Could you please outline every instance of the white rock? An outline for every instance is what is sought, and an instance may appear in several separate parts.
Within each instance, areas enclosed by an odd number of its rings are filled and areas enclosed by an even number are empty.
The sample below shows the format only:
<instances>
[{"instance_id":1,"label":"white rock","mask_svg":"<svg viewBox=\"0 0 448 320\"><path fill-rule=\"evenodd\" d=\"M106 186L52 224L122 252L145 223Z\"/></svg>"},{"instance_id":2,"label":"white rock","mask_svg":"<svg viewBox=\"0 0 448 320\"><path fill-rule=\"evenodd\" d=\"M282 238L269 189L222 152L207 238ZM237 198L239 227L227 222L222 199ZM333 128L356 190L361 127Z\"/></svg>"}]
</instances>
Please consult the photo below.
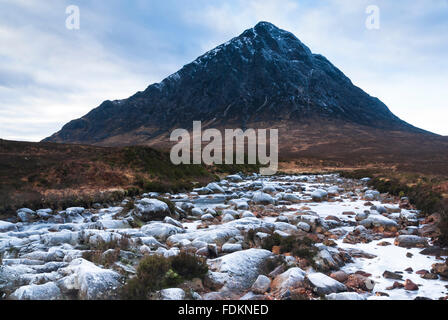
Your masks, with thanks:
<instances>
[{"instance_id":1,"label":"white rock","mask_svg":"<svg viewBox=\"0 0 448 320\"><path fill-rule=\"evenodd\" d=\"M210 214L205 214L201 216L201 220L203 221L207 221L214 220L214 216Z\"/></svg>"},{"instance_id":2,"label":"white rock","mask_svg":"<svg viewBox=\"0 0 448 320\"><path fill-rule=\"evenodd\" d=\"M311 193L311 197L316 201L320 201L328 197L328 192L322 189L317 189Z\"/></svg>"},{"instance_id":3,"label":"white rock","mask_svg":"<svg viewBox=\"0 0 448 320\"><path fill-rule=\"evenodd\" d=\"M251 290L255 293L258 294L263 294L268 291L269 287L270 289L271 281L267 276L263 275L259 275L257 279L252 286Z\"/></svg>"},{"instance_id":4,"label":"white rock","mask_svg":"<svg viewBox=\"0 0 448 320\"><path fill-rule=\"evenodd\" d=\"M63 291L79 290L78 297L85 300L96 300L109 298L111 293L115 291L120 285L121 276L115 271L103 269L88 261L81 258L72 261L69 266L59 271L66 277L58 281L59 286L64 289Z\"/></svg>"},{"instance_id":5,"label":"white rock","mask_svg":"<svg viewBox=\"0 0 448 320\"><path fill-rule=\"evenodd\" d=\"M303 282L306 274L302 269L295 267L296 268L291 268L289 269L285 272L277 276L274 280L274 284L276 289L281 291L285 291L289 289L294 289L300 286Z\"/></svg>"},{"instance_id":6,"label":"white rock","mask_svg":"<svg viewBox=\"0 0 448 320\"><path fill-rule=\"evenodd\" d=\"M18 218L21 222L29 222L36 218L36 212L30 209L26 208L22 208L16 211Z\"/></svg>"},{"instance_id":7,"label":"white rock","mask_svg":"<svg viewBox=\"0 0 448 320\"><path fill-rule=\"evenodd\" d=\"M326 299L329 300L366 300L366 298L359 294L355 292L344 292L340 293L334 293L327 295L326 294Z\"/></svg>"},{"instance_id":8,"label":"white rock","mask_svg":"<svg viewBox=\"0 0 448 320\"><path fill-rule=\"evenodd\" d=\"M313 288L314 292L320 295L325 294L337 293L340 292L347 291L347 287L343 284L321 273L313 273L308 275L307 274L307 279Z\"/></svg>"},{"instance_id":9,"label":"white rock","mask_svg":"<svg viewBox=\"0 0 448 320\"><path fill-rule=\"evenodd\" d=\"M235 218L230 214L226 214L222 216L221 222L224 223L229 222L235 220Z\"/></svg>"},{"instance_id":10,"label":"white rock","mask_svg":"<svg viewBox=\"0 0 448 320\"><path fill-rule=\"evenodd\" d=\"M250 249L229 254L213 260L207 260L212 270L225 274L227 277L226 288L232 290L242 290L250 288L259 275L260 271L266 260L273 255L271 251L260 249Z\"/></svg>"},{"instance_id":11,"label":"white rock","mask_svg":"<svg viewBox=\"0 0 448 320\"><path fill-rule=\"evenodd\" d=\"M164 223L171 224L177 227L182 228L183 228L182 223L168 216L164 218Z\"/></svg>"},{"instance_id":12,"label":"white rock","mask_svg":"<svg viewBox=\"0 0 448 320\"><path fill-rule=\"evenodd\" d=\"M160 291L160 300L178 300L176 301L184 300L185 298L185 291L179 288L171 288L169 289L165 289Z\"/></svg>"},{"instance_id":13,"label":"white rock","mask_svg":"<svg viewBox=\"0 0 448 320\"><path fill-rule=\"evenodd\" d=\"M125 220L101 220L97 221L97 223L98 226L103 229L125 229L130 228L130 227L129 223Z\"/></svg>"},{"instance_id":14,"label":"white rock","mask_svg":"<svg viewBox=\"0 0 448 320\"><path fill-rule=\"evenodd\" d=\"M19 288L12 293L9 298L15 300L58 300L62 299L62 295L60 290L56 284L52 282L48 282L48 283L40 285L33 284L31 285L23 286Z\"/></svg>"},{"instance_id":15,"label":"white rock","mask_svg":"<svg viewBox=\"0 0 448 320\"><path fill-rule=\"evenodd\" d=\"M258 191L253 194L253 198L252 199L255 204L265 204L263 205L273 204L275 203L275 199L270 195L266 193Z\"/></svg>"},{"instance_id":16,"label":"white rock","mask_svg":"<svg viewBox=\"0 0 448 320\"><path fill-rule=\"evenodd\" d=\"M69 207L71 208L67 208L65 211L68 216L76 216L83 213L85 210L85 208L81 207Z\"/></svg>"},{"instance_id":17,"label":"white rock","mask_svg":"<svg viewBox=\"0 0 448 320\"><path fill-rule=\"evenodd\" d=\"M18 231L17 226L15 224L8 222L4 221L0 221L0 233L4 233L10 231L14 231L14 232Z\"/></svg>"},{"instance_id":18,"label":"white rock","mask_svg":"<svg viewBox=\"0 0 448 320\"><path fill-rule=\"evenodd\" d=\"M183 229L175 226L171 224L164 223L160 223L156 222L158 223L152 223L145 225L141 228L141 231L145 233L146 235L155 237L156 239L164 241L169 237L173 235L187 232Z\"/></svg>"},{"instance_id":19,"label":"white rock","mask_svg":"<svg viewBox=\"0 0 448 320\"><path fill-rule=\"evenodd\" d=\"M226 179L232 182L241 182L243 180L241 176L239 175L230 175L226 177Z\"/></svg>"},{"instance_id":20,"label":"white rock","mask_svg":"<svg viewBox=\"0 0 448 320\"><path fill-rule=\"evenodd\" d=\"M155 199L144 198L140 200L135 204L135 214L144 221L148 221L160 218L164 218L165 216L170 214L169 207L165 202Z\"/></svg>"},{"instance_id":21,"label":"white rock","mask_svg":"<svg viewBox=\"0 0 448 320\"><path fill-rule=\"evenodd\" d=\"M275 222L274 225L276 230L277 230L288 233L289 234L296 232L298 230L297 227L288 223L282 222Z\"/></svg>"},{"instance_id":22,"label":"white rock","mask_svg":"<svg viewBox=\"0 0 448 320\"><path fill-rule=\"evenodd\" d=\"M235 244L227 243L222 246L222 252L225 253L231 253L235 252L243 250L242 249L242 245L240 244Z\"/></svg>"},{"instance_id":23,"label":"white rock","mask_svg":"<svg viewBox=\"0 0 448 320\"><path fill-rule=\"evenodd\" d=\"M191 210L191 214L194 216L201 217L203 214L204 216L204 213L202 209L198 208L194 208Z\"/></svg>"},{"instance_id":24,"label":"white rock","mask_svg":"<svg viewBox=\"0 0 448 320\"><path fill-rule=\"evenodd\" d=\"M298 228L306 232L310 232L311 230L311 226L305 222L299 222L297 225Z\"/></svg>"},{"instance_id":25,"label":"white rock","mask_svg":"<svg viewBox=\"0 0 448 320\"><path fill-rule=\"evenodd\" d=\"M256 217L252 212L248 211L244 211L241 215L241 218L256 218Z\"/></svg>"},{"instance_id":26,"label":"white rock","mask_svg":"<svg viewBox=\"0 0 448 320\"><path fill-rule=\"evenodd\" d=\"M225 190L220 186L216 183L210 183L205 187L211 190L216 193L225 193Z\"/></svg>"},{"instance_id":27,"label":"white rock","mask_svg":"<svg viewBox=\"0 0 448 320\"><path fill-rule=\"evenodd\" d=\"M379 227L392 228L397 228L398 226L397 222L381 215L372 215L372 214L366 219L361 221L360 223L367 228Z\"/></svg>"}]
</instances>

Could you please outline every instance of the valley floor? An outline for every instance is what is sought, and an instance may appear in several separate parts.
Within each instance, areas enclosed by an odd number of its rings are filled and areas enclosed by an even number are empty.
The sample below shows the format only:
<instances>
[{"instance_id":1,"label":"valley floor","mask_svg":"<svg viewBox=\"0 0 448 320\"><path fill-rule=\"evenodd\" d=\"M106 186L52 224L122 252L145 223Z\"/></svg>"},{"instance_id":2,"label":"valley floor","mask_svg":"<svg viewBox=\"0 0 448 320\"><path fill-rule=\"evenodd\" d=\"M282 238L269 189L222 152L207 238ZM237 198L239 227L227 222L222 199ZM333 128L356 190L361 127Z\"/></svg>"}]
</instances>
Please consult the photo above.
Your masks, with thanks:
<instances>
[{"instance_id":1,"label":"valley floor","mask_svg":"<svg viewBox=\"0 0 448 320\"><path fill-rule=\"evenodd\" d=\"M434 247L423 230L431 227L418 211L412 208L406 198L399 199L368 188L366 179L357 180L342 178L335 174L319 175L288 175L272 177L254 176L233 175L189 193L177 194L145 194L141 197L129 198L112 206L97 204L95 209L71 208L61 211L19 209L16 218L0 222L0 251L2 258L0 269L0 290L3 299L37 300L46 299L117 299L124 282L135 275L140 260L146 255L174 256L184 251L207 258L208 272L203 278L185 282L174 288L163 288L152 295L152 299L202 299L206 300L229 299L257 300L270 299L321 299L346 300L405 299L448 299L448 269L447 250Z\"/></svg>"}]
</instances>

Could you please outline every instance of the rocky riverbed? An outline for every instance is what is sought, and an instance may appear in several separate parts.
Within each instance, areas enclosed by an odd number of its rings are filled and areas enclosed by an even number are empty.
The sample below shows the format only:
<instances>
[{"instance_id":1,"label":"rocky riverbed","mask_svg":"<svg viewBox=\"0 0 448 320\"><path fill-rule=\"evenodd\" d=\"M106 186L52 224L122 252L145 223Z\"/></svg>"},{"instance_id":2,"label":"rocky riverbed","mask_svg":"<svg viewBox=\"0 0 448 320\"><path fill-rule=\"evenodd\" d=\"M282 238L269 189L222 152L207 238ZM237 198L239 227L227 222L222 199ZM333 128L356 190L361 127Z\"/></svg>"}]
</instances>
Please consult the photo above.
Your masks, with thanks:
<instances>
[{"instance_id":1,"label":"rocky riverbed","mask_svg":"<svg viewBox=\"0 0 448 320\"><path fill-rule=\"evenodd\" d=\"M367 185L368 179L354 180L341 178L337 175L317 175L262 177L255 175L231 175L220 181L186 194L147 194L115 204L95 204L95 209L69 208L63 211L20 209L11 221L0 221L0 293L2 299L36 300L49 299L117 299L119 290L128 278L134 276L138 264L143 256L156 254L170 257L183 251L206 257L209 270L204 279L196 279L176 288L166 288L153 295L158 299L258 299L293 299L297 298L347 300L384 299L448 299L448 271L447 250L434 247L427 236L434 226L409 204L406 198L398 199L371 189ZM281 239L309 239L312 243L306 251L284 252L283 248L275 245L266 249L266 241L274 236Z\"/></svg>"}]
</instances>

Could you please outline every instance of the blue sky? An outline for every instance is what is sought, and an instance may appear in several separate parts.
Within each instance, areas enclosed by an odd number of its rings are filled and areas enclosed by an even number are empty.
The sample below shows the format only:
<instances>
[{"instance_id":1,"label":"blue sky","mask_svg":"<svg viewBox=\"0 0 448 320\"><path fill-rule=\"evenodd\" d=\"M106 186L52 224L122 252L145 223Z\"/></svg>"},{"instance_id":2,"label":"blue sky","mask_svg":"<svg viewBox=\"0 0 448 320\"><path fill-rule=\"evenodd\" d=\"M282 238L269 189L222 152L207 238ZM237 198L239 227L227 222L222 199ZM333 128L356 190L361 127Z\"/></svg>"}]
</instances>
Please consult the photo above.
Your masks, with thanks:
<instances>
[{"instance_id":1,"label":"blue sky","mask_svg":"<svg viewBox=\"0 0 448 320\"><path fill-rule=\"evenodd\" d=\"M347 75L357 85L370 94L379 98L398 116L416 126L448 136L448 0L323 0L319 1L307 0L188 0L83 1L79 0L0 0L0 138L18 140L38 141L59 130L66 122L82 116L105 100L125 98L153 83L158 82L205 52L241 33L262 20L271 22L282 28L292 32L315 53L323 54ZM68 5L77 5L80 9L80 30L68 30L65 26L66 15L65 10ZM365 27L366 7L374 4L380 8L380 30L369 30Z\"/></svg>"}]
</instances>

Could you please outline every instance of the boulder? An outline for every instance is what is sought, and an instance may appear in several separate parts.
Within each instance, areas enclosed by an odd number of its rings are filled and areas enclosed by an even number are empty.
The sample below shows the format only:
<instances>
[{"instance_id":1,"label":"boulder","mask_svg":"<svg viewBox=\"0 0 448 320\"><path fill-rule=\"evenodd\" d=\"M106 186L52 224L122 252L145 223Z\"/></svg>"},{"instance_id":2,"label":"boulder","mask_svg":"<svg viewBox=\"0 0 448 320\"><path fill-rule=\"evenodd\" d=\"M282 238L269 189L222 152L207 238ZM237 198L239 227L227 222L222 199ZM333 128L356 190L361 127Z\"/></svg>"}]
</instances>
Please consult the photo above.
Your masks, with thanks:
<instances>
[{"instance_id":1,"label":"boulder","mask_svg":"<svg viewBox=\"0 0 448 320\"><path fill-rule=\"evenodd\" d=\"M428 241L426 238L417 236L415 235L399 235L395 240L395 245L398 246L408 248L424 248L429 246Z\"/></svg>"},{"instance_id":2,"label":"boulder","mask_svg":"<svg viewBox=\"0 0 448 320\"><path fill-rule=\"evenodd\" d=\"M233 244L231 243L227 243L222 246L222 252L225 253L231 253L239 251L243 250L242 249L242 245L237 243Z\"/></svg>"},{"instance_id":3,"label":"boulder","mask_svg":"<svg viewBox=\"0 0 448 320\"><path fill-rule=\"evenodd\" d=\"M313 201L321 201L327 198L328 196L328 192L322 189L317 189L311 193L311 198L312 196Z\"/></svg>"},{"instance_id":4,"label":"boulder","mask_svg":"<svg viewBox=\"0 0 448 320\"><path fill-rule=\"evenodd\" d=\"M264 205L275 204L275 200L272 196L268 194L263 192L258 191L254 193L252 199L255 204L260 204Z\"/></svg>"},{"instance_id":5,"label":"boulder","mask_svg":"<svg viewBox=\"0 0 448 320\"><path fill-rule=\"evenodd\" d=\"M197 230L190 232L185 233L185 231L182 233L178 233L169 237L166 243L172 246L180 243L183 239L187 239L193 242L193 246L195 242L215 243L218 244L223 244L233 237L241 235L241 231L234 227L223 225L218 228Z\"/></svg>"},{"instance_id":6,"label":"boulder","mask_svg":"<svg viewBox=\"0 0 448 320\"><path fill-rule=\"evenodd\" d=\"M216 193L225 193L225 190L220 186L216 183L210 183L205 187L211 190Z\"/></svg>"},{"instance_id":7,"label":"boulder","mask_svg":"<svg viewBox=\"0 0 448 320\"><path fill-rule=\"evenodd\" d=\"M383 274L383 277L387 279L400 280L404 277L403 276L397 273L391 272L386 270Z\"/></svg>"},{"instance_id":8,"label":"boulder","mask_svg":"<svg viewBox=\"0 0 448 320\"><path fill-rule=\"evenodd\" d=\"M68 244L74 245L78 244L79 240L79 232L73 232L65 230L64 231L48 233L41 236L43 243L49 246L55 246L67 243Z\"/></svg>"},{"instance_id":9,"label":"boulder","mask_svg":"<svg viewBox=\"0 0 448 320\"><path fill-rule=\"evenodd\" d=\"M63 298L60 290L58 286L53 282L49 282L41 285L34 284L23 286L14 291L9 297L10 299L15 300L60 300Z\"/></svg>"},{"instance_id":10,"label":"boulder","mask_svg":"<svg viewBox=\"0 0 448 320\"><path fill-rule=\"evenodd\" d=\"M70 292L77 291L79 299L88 300L94 300L109 299L120 285L121 276L116 272L111 270L103 269L88 261L81 258L72 261L69 266L58 271L62 273L65 277L58 281L59 286L63 292Z\"/></svg>"},{"instance_id":11,"label":"boulder","mask_svg":"<svg viewBox=\"0 0 448 320\"><path fill-rule=\"evenodd\" d=\"M343 283L348 280L348 274L341 270L339 271L334 272L329 276L339 282Z\"/></svg>"},{"instance_id":12,"label":"boulder","mask_svg":"<svg viewBox=\"0 0 448 320\"><path fill-rule=\"evenodd\" d=\"M229 222L235 220L235 218L230 214L226 214L222 216L221 222L224 223Z\"/></svg>"},{"instance_id":13,"label":"boulder","mask_svg":"<svg viewBox=\"0 0 448 320\"><path fill-rule=\"evenodd\" d=\"M371 214L367 219L363 220L360 222L363 226L367 228L382 227L386 230L392 231L396 231L398 227L398 226L397 222L381 215L376 214L376 215Z\"/></svg>"},{"instance_id":14,"label":"boulder","mask_svg":"<svg viewBox=\"0 0 448 320\"><path fill-rule=\"evenodd\" d=\"M311 227L308 223L304 222L299 222L297 225L297 227L301 230L306 232L310 232L311 231Z\"/></svg>"},{"instance_id":15,"label":"boulder","mask_svg":"<svg viewBox=\"0 0 448 320\"><path fill-rule=\"evenodd\" d=\"M160 220L164 219L166 216L170 215L170 211L168 206L165 202L155 199L143 198L136 203L135 206L134 214L143 221Z\"/></svg>"},{"instance_id":16,"label":"boulder","mask_svg":"<svg viewBox=\"0 0 448 320\"><path fill-rule=\"evenodd\" d=\"M299 203L301 200L302 199L298 196L294 194L290 193L286 193L282 195L282 199L286 201L288 201L294 203Z\"/></svg>"},{"instance_id":17,"label":"boulder","mask_svg":"<svg viewBox=\"0 0 448 320\"><path fill-rule=\"evenodd\" d=\"M85 212L85 208L81 207L70 207L65 210L66 215L69 216L77 216Z\"/></svg>"},{"instance_id":18,"label":"boulder","mask_svg":"<svg viewBox=\"0 0 448 320\"><path fill-rule=\"evenodd\" d=\"M232 205L234 205L237 210L248 210L249 208L249 206L246 200L240 199L233 199L228 202Z\"/></svg>"},{"instance_id":19,"label":"boulder","mask_svg":"<svg viewBox=\"0 0 448 320\"><path fill-rule=\"evenodd\" d=\"M168 216L164 218L163 222L167 224L170 224L177 227L182 228L183 228L183 227L182 223Z\"/></svg>"},{"instance_id":20,"label":"boulder","mask_svg":"<svg viewBox=\"0 0 448 320\"><path fill-rule=\"evenodd\" d=\"M178 301L186 299L185 298L185 291L179 288L168 288L170 289L166 289L162 290L159 292L160 300L174 300Z\"/></svg>"},{"instance_id":21,"label":"boulder","mask_svg":"<svg viewBox=\"0 0 448 320\"><path fill-rule=\"evenodd\" d=\"M271 280L266 276L262 275L259 275L257 279L252 286L251 291L255 293L256 294L263 294L269 290L271 284Z\"/></svg>"},{"instance_id":22,"label":"boulder","mask_svg":"<svg viewBox=\"0 0 448 320\"><path fill-rule=\"evenodd\" d=\"M201 220L204 221L209 221L214 220L214 216L211 214L205 214L201 216Z\"/></svg>"},{"instance_id":23,"label":"boulder","mask_svg":"<svg viewBox=\"0 0 448 320\"><path fill-rule=\"evenodd\" d=\"M329 300L365 300L367 299L363 296L355 292L343 292L339 293L334 293L327 295L326 294L326 299Z\"/></svg>"},{"instance_id":24,"label":"boulder","mask_svg":"<svg viewBox=\"0 0 448 320\"><path fill-rule=\"evenodd\" d=\"M5 233L10 231L14 231L14 232L18 230L16 225L12 223L4 221L0 221L0 233Z\"/></svg>"},{"instance_id":25,"label":"boulder","mask_svg":"<svg viewBox=\"0 0 448 320\"><path fill-rule=\"evenodd\" d=\"M155 237L155 238L159 240L164 241L168 238L173 235L180 234L182 234L186 232L184 229L177 227L171 224L156 222L155 223L151 223L143 226L141 229L142 232L149 236Z\"/></svg>"},{"instance_id":26,"label":"boulder","mask_svg":"<svg viewBox=\"0 0 448 320\"><path fill-rule=\"evenodd\" d=\"M274 256L270 251L262 249L251 249L243 251L235 252L213 260L208 260L211 269L225 275L226 279L225 287L230 290L244 290L250 288L256 279L257 279L265 265L267 258Z\"/></svg>"},{"instance_id":27,"label":"boulder","mask_svg":"<svg viewBox=\"0 0 448 320\"><path fill-rule=\"evenodd\" d=\"M302 269L295 267L297 268L291 268L284 272L276 276L272 283L272 288L282 293L290 289L295 289L301 286L305 278L306 273Z\"/></svg>"},{"instance_id":28,"label":"boulder","mask_svg":"<svg viewBox=\"0 0 448 320\"><path fill-rule=\"evenodd\" d=\"M19 221L24 222L30 222L34 220L38 217L35 211L32 210L27 208L22 208L16 211Z\"/></svg>"},{"instance_id":29,"label":"boulder","mask_svg":"<svg viewBox=\"0 0 448 320\"><path fill-rule=\"evenodd\" d=\"M347 287L343 284L321 273L314 273L307 275L305 279L309 285L313 288L313 291L319 295L325 295L333 293L337 293L347 291Z\"/></svg>"},{"instance_id":30,"label":"boulder","mask_svg":"<svg viewBox=\"0 0 448 320\"><path fill-rule=\"evenodd\" d=\"M232 182L236 182L237 183L243 181L242 177L240 175L234 174L236 175L230 175L226 177L227 180Z\"/></svg>"}]
</instances>

